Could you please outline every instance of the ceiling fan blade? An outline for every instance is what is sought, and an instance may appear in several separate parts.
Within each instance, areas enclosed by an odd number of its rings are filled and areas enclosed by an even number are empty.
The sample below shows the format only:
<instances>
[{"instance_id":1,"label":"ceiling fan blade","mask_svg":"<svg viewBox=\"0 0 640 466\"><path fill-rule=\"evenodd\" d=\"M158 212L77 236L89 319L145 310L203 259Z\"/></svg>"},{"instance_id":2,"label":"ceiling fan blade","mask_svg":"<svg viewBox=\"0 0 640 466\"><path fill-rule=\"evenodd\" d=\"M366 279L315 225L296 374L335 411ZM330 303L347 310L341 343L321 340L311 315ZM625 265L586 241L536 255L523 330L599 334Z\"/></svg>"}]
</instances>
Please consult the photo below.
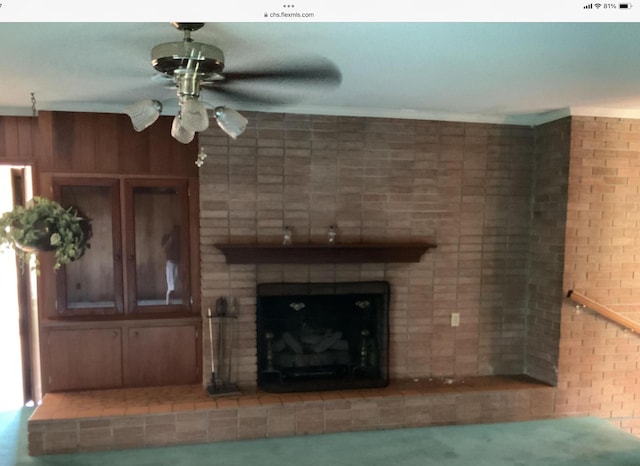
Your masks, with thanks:
<instances>
[{"instance_id":1,"label":"ceiling fan blade","mask_svg":"<svg viewBox=\"0 0 640 466\"><path fill-rule=\"evenodd\" d=\"M204 90L214 92L229 98L234 101L241 103L251 103L277 105L289 104L299 100L289 95L287 96L281 96L261 94L238 89L234 89L229 86L220 86L217 82L212 85L208 85L203 88Z\"/></svg>"},{"instance_id":2,"label":"ceiling fan blade","mask_svg":"<svg viewBox=\"0 0 640 466\"><path fill-rule=\"evenodd\" d=\"M270 81L284 81L297 80L311 83L316 82L336 86L340 84L342 79L341 73L337 66L328 60L324 59L302 62L297 64L280 66L275 65L261 70L235 71L223 72L224 82L232 82L252 80Z\"/></svg>"}]
</instances>

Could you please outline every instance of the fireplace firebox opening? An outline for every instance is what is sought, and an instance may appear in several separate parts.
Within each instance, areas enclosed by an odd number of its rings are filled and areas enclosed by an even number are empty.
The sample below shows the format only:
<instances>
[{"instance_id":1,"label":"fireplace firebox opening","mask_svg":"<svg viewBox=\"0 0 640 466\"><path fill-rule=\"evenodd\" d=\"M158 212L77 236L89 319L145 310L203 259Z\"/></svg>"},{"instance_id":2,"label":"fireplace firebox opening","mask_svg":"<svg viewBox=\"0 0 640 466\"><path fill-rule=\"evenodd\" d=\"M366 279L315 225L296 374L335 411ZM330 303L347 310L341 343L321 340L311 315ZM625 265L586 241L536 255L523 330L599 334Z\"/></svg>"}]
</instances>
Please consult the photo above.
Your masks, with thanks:
<instances>
[{"instance_id":1,"label":"fireplace firebox opening","mask_svg":"<svg viewBox=\"0 0 640 466\"><path fill-rule=\"evenodd\" d=\"M311 283L271 283L259 284L257 288L257 359L258 387L264 391L278 393L363 388L383 387L389 384L388 364L389 316L390 283L381 281L365 282Z\"/></svg>"}]
</instances>

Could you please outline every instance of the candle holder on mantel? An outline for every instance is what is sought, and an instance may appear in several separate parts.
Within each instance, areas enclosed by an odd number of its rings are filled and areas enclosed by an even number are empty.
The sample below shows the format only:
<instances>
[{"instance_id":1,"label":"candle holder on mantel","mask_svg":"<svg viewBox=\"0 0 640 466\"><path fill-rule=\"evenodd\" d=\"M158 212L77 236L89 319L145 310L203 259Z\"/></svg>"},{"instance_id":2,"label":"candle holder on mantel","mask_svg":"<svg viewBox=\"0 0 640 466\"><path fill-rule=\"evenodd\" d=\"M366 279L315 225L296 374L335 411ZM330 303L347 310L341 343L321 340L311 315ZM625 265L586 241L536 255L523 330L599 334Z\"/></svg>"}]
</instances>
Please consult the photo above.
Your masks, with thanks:
<instances>
[{"instance_id":1,"label":"candle holder on mantel","mask_svg":"<svg viewBox=\"0 0 640 466\"><path fill-rule=\"evenodd\" d=\"M207 390L208 394L213 397L235 395L240 394L239 390L235 384L231 382L231 375L233 340L237 318L235 298L232 298L231 313L228 309L228 301L226 297L221 297L216 300L215 311L213 312L209 307L207 314L209 328L211 367L211 378ZM214 334L215 332L216 338L214 343Z\"/></svg>"},{"instance_id":2,"label":"candle holder on mantel","mask_svg":"<svg viewBox=\"0 0 640 466\"><path fill-rule=\"evenodd\" d=\"M286 246L291 245L292 243L292 237L293 235L291 227L287 226L285 226L283 230L283 240L282 244Z\"/></svg>"},{"instance_id":3,"label":"candle holder on mantel","mask_svg":"<svg viewBox=\"0 0 640 466\"><path fill-rule=\"evenodd\" d=\"M333 245L336 243L337 233L336 227L334 225L330 225L328 231L328 243L329 245Z\"/></svg>"}]
</instances>

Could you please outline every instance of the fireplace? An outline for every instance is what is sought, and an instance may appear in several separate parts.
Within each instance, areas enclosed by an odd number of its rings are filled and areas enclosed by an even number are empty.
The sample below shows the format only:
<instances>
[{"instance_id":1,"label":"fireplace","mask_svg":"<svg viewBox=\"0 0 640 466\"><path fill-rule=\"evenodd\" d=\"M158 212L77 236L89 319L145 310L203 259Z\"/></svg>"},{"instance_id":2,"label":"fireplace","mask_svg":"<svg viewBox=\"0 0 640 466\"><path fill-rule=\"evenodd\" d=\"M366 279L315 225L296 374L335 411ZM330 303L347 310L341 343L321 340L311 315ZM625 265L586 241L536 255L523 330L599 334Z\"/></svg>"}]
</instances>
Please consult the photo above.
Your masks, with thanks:
<instances>
[{"instance_id":1,"label":"fireplace","mask_svg":"<svg viewBox=\"0 0 640 466\"><path fill-rule=\"evenodd\" d=\"M323 283L271 283L259 284L257 288L257 386L264 391L275 393L381 387L388 385L388 348L389 334L388 315L390 288L388 282L376 281L371 282Z\"/></svg>"}]
</instances>

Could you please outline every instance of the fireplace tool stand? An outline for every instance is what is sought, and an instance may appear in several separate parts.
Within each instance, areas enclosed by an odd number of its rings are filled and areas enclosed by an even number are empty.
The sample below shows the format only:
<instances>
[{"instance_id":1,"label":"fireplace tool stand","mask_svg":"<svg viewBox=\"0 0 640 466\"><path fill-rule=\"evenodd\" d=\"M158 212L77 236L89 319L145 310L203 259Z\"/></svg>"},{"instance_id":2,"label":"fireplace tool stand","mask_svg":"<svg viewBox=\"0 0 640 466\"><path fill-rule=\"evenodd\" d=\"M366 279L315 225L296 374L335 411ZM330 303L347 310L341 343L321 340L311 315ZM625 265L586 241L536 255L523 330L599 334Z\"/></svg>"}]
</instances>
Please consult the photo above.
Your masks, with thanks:
<instances>
[{"instance_id":1,"label":"fireplace tool stand","mask_svg":"<svg viewBox=\"0 0 640 466\"><path fill-rule=\"evenodd\" d=\"M207 389L208 394L213 397L235 395L240 394L240 392L235 384L231 383L231 353L233 340L234 324L237 317L235 311L231 314L228 313L228 302L226 298L221 297L216 300L215 310L213 313L210 307L207 313L209 333L211 366L211 379ZM216 328L216 339L214 340L214 323ZM233 301L232 308L235 308L235 301ZM214 355L214 345L217 347Z\"/></svg>"}]
</instances>

